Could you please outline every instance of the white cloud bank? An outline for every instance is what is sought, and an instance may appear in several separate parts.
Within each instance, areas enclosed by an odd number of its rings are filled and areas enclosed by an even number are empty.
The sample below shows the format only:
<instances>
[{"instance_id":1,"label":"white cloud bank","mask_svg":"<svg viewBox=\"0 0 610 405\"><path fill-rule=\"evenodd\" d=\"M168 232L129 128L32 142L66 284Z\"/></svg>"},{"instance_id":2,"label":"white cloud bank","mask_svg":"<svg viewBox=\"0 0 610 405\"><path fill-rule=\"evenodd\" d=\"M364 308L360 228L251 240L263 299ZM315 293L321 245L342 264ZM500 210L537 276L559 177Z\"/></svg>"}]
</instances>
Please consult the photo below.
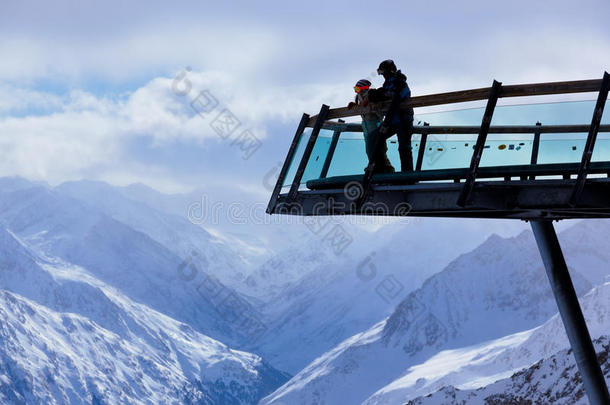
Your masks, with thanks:
<instances>
[{"instance_id":1,"label":"white cloud bank","mask_svg":"<svg viewBox=\"0 0 610 405\"><path fill-rule=\"evenodd\" d=\"M509 6L480 2L437 4L391 4L372 10L370 3L288 5L279 2L253 6L247 3L229 7L192 2L178 8L172 4L152 1L145 7L124 2L82 6L76 4L27 6L8 2L0 6L0 120L0 143L4 158L0 163L0 175L20 175L53 183L84 177L102 179L116 183L139 181L177 187L185 186L173 166L160 163L138 163L129 147L131 141L146 135L158 149L177 144L200 147L222 142L209 125L212 117L202 118L190 107L190 100L206 89L210 93L260 139L285 138L293 134L272 134L270 128L279 122L295 125L302 112L315 114L323 103L338 107L352 98L351 86L358 79L370 74L381 59L393 56L408 75L414 95L490 85L492 78L508 83L594 78L610 67L610 42L603 16L610 10L607 2L536 4L524 1ZM188 65L194 69L187 77L192 86L191 94L180 96L171 91L174 76ZM276 153L266 158L270 166L283 157ZM62 91L44 91L39 82ZM354 19L365 8L362 22ZM202 159L217 158L206 154Z\"/></svg>"}]
</instances>

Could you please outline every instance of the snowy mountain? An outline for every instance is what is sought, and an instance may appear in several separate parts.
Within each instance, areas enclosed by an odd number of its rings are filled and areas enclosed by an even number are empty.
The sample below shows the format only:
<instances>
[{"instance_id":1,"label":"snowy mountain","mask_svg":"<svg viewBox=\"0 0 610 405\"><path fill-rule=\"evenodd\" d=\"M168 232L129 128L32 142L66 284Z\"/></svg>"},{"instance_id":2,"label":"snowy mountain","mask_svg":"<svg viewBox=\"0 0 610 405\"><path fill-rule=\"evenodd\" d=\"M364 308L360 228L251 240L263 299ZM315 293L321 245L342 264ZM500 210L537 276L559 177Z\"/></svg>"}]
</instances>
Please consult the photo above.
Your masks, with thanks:
<instances>
[{"instance_id":1,"label":"snowy mountain","mask_svg":"<svg viewBox=\"0 0 610 405\"><path fill-rule=\"evenodd\" d=\"M408 401L405 405L449 405L460 404L485 405L495 403L514 403L572 405L585 405L589 404L571 349L565 349L560 352L506 378L476 390L461 390L451 386L446 387L432 394ZM594 346L607 383L610 383L610 335L594 340Z\"/></svg>"},{"instance_id":2,"label":"snowy mountain","mask_svg":"<svg viewBox=\"0 0 610 405\"><path fill-rule=\"evenodd\" d=\"M182 258L158 242L90 205L45 187L34 186L0 194L0 221L42 258L48 257L61 260L84 268L99 280L120 290L131 298L177 320L187 323L200 332L229 344L239 344L250 339L250 333L234 320L236 311L247 314L253 319L260 319L261 315L236 292L223 284L213 275L207 274L206 269L191 265L187 258ZM205 249L207 245L202 244L200 249Z\"/></svg>"},{"instance_id":3,"label":"snowy mountain","mask_svg":"<svg viewBox=\"0 0 610 405\"><path fill-rule=\"evenodd\" d=\"M528 367L542 359L547 359L557 352L569 348L569 344L560 316L556 314L541 326L484 343L462 348L442 351L422 363L411 367L399 378L379 390L364 402L365 405L375 405L404 403L411 399L429 394L451 385L460 389L477 389L488 385L498 380L509 377L516 372ZM593 289L580 299L590 335L594 338L602 336L610 331L610 282Z\"/></svg>"},{"instance_id":4,"label":"snowy mountain","mask_svg":"<svg viewBox=\"0 0 610 405\"><path fill-rule=\"evenodd\" d=\"M4 320L0 325L0 402L20 404L72 404L133 403L252 404L286 379L286 375L275 370L256 355L234 350L182 323L131 299L118 289L100 280L84 268L54 257L41 257L10 232L0 228L0 317Z\"/></svg>"},{"instance_id":5,"label":"snowy mountain","mask_svg":"<svg viewBox=\"0 0 610 405\"><path fill-rule=\"evenodd\" d=\"M138 201L160 212L188 219L194 224L200 226L226 244L232 247L247 259L248 265L253 269L263 265L272 255L283 252L307 239L312 234L301 219L277 215L269 216L265 212L269 195L267 190L244 190L235 188L233 184L211 185L183 194L164 194L142 184L136 184L125 187L114 187L120 193L131 200Z\"/></svg>"},{"instance_id":6,"label":"snowy mountain","mask_svg":"<svg viewBox=\"0 0 610 405\"><path fill-rule=\"evenodd\" d=\"M389 317L365 331L343 342L314 361L261 403L287 402L293 404L328 403L360 403L376 391L398 378L410 367L421 363L440 351L468 346L536 327L556 313L556 306L531 233L525 232L517 237L508 239L492 236L476 249L453 260L446 269L428 279L422 287L410 293ZM589 269L585 266L571 270L577 293L582 294L591 288L591 283L578 272L589 275L599 269ZM604 238L599 238L596 243L601 246Z\"/></svg>"},{"instance_id":7,"label":"snowy mountain","mask_svg":"<svg viewBox=\"0 0 610 405\"><path fill-rule=\"evenodd\" d=\"M202 228L192 223L184 216L173 215L161 212L141 202L126 197L120 189L101 182L80 181L64 183L54 189L61 194L75 198L98 209L106 215L128 226L137 231L145 234L168 249L173 253L182 258L188 258L193 265L215 276L224 284L234 289L243 290L245 278L248 271L247 258L241 256L240 251L213 236Z\"/></svg>"}]
</instances>

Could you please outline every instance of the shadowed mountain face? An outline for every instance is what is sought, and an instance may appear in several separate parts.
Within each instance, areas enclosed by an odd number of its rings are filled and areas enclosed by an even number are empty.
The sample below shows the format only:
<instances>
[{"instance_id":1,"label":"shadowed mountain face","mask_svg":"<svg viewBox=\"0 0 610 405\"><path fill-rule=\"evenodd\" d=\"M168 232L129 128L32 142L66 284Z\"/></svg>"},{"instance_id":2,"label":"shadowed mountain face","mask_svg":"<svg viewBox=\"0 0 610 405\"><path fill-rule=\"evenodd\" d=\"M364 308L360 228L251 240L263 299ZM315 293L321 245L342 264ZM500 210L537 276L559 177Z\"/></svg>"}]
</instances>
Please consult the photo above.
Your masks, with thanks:
<instances>
[{"instance_id":1,"label":"shadowed mountain face","mask_svg":"<svg viewBox=\"0 0 610 405\"><path fill-rule=\"evenodd\" d=\"M314 361L273 394L261 403L285 402L305 405L316 398L331 403L341 400L359 404L376 391L399 377L410 367L422 362L441 350L452 349L475 344L539 326L556 312L556 306L532 234L525 232L514 238L505 239L494 235L471 252L462 255L453 261L441 272L429 278L421 287L408 295L388 318L368 330L345 341ZM570 269L577 293L582 295L593 286L587 279L596 280L601 270L584 266ZM605 238L599 237L595 243L600 251ZM605 231L605 223L600 226L600 233ZM570 248L578 251L578 244Z\"/></svg>"}]
</instances>

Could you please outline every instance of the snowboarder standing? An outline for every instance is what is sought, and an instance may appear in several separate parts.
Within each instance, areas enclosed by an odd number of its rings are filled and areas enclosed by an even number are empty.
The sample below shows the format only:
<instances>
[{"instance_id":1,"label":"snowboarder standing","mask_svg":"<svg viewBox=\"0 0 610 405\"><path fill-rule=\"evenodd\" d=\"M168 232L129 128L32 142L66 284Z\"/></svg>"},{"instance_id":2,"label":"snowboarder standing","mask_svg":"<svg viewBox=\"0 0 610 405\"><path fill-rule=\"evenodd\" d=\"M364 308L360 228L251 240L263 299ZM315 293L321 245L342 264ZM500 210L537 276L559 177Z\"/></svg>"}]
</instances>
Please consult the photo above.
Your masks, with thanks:
<instances>
[{"instance_id":1,"label":"snowboarder standing","mask_svg":"<svg viewBox=\"0 0 610 405\"><path fill-rule=\"evenodd\" d=\"M385 80L382 88L377 89L373 89L368 92L368 101L373 102L388 101L398 97L400 102L411 98L411 93L407 81L407 77L397 68L393 60L388 59L381 62L377 70L378 74L383 76ZM398 110L389 120L390 126L385 134L386 138L396 134L398 139L398 147L401 163L401 172L413 171L413 161L411 141L413 130L413 108L409 107L410 108Z\"/></svg>"},{"instance_id":2,"label":"snowboarder standing","mask_svg":"<svg viewBox=\"0 0 610 405\"><path fill-rule=\"evenodd\" d=\"M364 136L366 153L370 161L373 161L375 139L379 131L379 127L381 122L382 116L375 112L371 111L361 115L362 119L362 125ZM357 106L367 107L369 101L368 96L370 90L371 82L366 79L360 79L353 88L356 94L354 101L348 104L348 109ZM384 143L380 146L379 157L375 165L375 172L384 173L393 173L395 170L387 156L387 145L385 139L379 141Z\"/></svg>"}]
</instances>

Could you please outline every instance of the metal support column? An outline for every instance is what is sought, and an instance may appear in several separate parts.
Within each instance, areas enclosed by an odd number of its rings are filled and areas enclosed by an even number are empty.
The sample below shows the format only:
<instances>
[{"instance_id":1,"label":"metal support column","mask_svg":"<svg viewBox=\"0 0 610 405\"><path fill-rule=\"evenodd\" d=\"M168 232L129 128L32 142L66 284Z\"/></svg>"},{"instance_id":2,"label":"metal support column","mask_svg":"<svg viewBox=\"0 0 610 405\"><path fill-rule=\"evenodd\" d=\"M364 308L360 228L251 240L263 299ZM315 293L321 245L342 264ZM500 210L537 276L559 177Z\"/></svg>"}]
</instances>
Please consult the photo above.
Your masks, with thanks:
<instances>
[{"instance_id":1,"label":"metal support column","mask_svg":"<svg viewBox=\"0 0 610 405\"><path fill-rule=\"evenodd\" d=\"M532 220L531 225L556 301L575 359L583 381L585 390L591 404L596 405L605 405L610 404L610 400L607 387L579 304L563 254L551 220Z\"/></svg>"}]
</instances>

